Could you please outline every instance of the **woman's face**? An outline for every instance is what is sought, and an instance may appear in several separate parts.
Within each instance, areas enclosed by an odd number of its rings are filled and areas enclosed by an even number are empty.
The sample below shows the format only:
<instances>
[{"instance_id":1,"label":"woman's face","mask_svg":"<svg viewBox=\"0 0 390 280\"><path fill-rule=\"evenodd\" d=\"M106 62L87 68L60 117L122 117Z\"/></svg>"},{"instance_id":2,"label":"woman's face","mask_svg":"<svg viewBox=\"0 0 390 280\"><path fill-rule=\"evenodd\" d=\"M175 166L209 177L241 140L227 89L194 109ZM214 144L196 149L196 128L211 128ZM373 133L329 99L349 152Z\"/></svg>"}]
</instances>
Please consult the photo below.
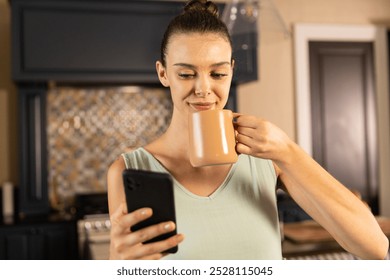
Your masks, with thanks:
<instances>
[{"instance_id":1,"label":"woman's face","mask_svg":"<svg viewBox=\"0 0 390 280\"><path fill-rule=\"evenodd\" d=\"M166 56L166 67L163 67L161 63L157 61L157 69L160 80L164 86L170 87L174 108L185 114L196 111L214 109L222 109L225 105L227 101L233 72L233 68L231 56L232 52L230 45L224 38L217 34L211 33L202 34L198 33L192 33L188 34L176 34L171 37L168 46Z\"/></svg>"}]
</instances>

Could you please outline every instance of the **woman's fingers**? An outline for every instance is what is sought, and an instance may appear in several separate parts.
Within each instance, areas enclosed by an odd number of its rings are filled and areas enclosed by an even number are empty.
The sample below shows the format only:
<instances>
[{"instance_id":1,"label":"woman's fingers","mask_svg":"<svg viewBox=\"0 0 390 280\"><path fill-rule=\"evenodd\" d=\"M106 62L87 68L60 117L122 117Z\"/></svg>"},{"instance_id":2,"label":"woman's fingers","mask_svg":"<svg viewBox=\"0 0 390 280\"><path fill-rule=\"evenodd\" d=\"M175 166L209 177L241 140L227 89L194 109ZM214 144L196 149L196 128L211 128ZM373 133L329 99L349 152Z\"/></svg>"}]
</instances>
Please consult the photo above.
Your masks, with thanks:
<instances>
[{"instance_id":1,"label":"woman's fingers","mask_svg":"<svg viewBox=\"0 0 390 280\"><path fill-rule=\"evenodd\" d=\"M161 252L163 252L171 248L176 246L181 242L184 240L184 236L181 234L177 234L177 235L170 237L169 238L162 241L155 242L146 244L143 244L141 248L137 252L139 255L135 257L138 259L153 259L156 257L160 258L165 254Z\"/></svg>"},{"instance_id":2,"label":"woman's fingers","mask_svg":"<svg viewBox=\"0 0 390 280\"><path fill-rule=\"evenodd\" d=\"M152 239L163 234L165 234L174 230L176 225L172 222L164 222L162 223L146 227L142 229L140 229L127 236L127 238L130 242L135 244L138 243L142 243Z\"/></svg>"},{"instance_id":3,"label":"woman's fingers","mask_svg":"<svg viewBox=\"0 0 390 280\"><path fill-rule=\"evenodd\" d=\"M243 116L238 117L235 124L236 136L236 149L238 153L251 155L257 157L275 160L283 153L279 152L287 147L286 146L289 140L287 136L278 128L271 123L265 120L251 116L241 115Z\"/></svg>"},{"instance_id":4,"label":"woman's fingers","mask_svg":"<svg viewBox=\"0 0 390 280\"><path fill-rule=\"evenodd\" d=\"M125 238L127 239L126 244L130 243L134 243L133 247L128 247L124 256L124 258L129 259L159 259L165 254L161 253L171 248L176 246L183 241L184 237L182 234L178 234L161 241L158 241L144 244L144 242L162 234L172 231L165 228L165 223L163 223L158 225L149 227L144 231L148 231L156 227L160 228L160 231L154 231L151 233L139 232L145 230L140 230L136 232L130 234ZM171 228L173 231L174 227Z\"/></svg>"},{"instance_id":5,"label":"woman's fingers","mask_svg":"<svg viewBox=\"0 0 390 280\"><path fill-rule=\"evenodd\" d=\"M251 147L253 140L253 139L245 135L241 134L237 134L236 137L236 139L237 145L242 144L240 145L244 145L250 147Z\"/></svg>"},{"instance_id":6,"label":"woman's fingers","mask_svg":"<svg viewBox=\"0 0 390 280\"><path fill-rule=\"evenodd\" d=\"M261 119L253 116L248 115L244 115L236 113L234 115L233 113L233 118L235 118L235 122L234 122L237 126L242 127L254 128L258 126L259 121L261 121Z\"/></svg>"},{"instance_id":7,"label":"woman's fingers","mask_svg":"<svg viewBox=\"0 0 390 280\"><path fill-rule=\"evenodd\" d=\"M256 137L258 133L258 129L246 127L238 126L236 129L237 133L243 135L247 136L251 138L255 138Z\"/></svg>"},{"instance_id":8,"label":"woman's fingers","mask_svg":"<svg viewBox=\"0 0 390 280\"><path fill-rule=\"evenodd\" d=\"M236 152L239 154L243 154L250 155L251 153L251 148L241 143L237 143L236 146Z\"/></svg>"},{"instance_id":9,"label":"woman's fingers","mask_svg":"<svg viewBox=\"0 0 390 280\"><path fill-rule=\"evenodd\" d=\"M136 224L151 217L153 213L151 208L142 208L128 214L127 213L127 209L125 212L122 205L122 210L120 209L114 212L114 214L110 217L112 226L111 230L113 234L119 234L125 232L129 232L131 227Z\"/></svg>"}]
</instances>

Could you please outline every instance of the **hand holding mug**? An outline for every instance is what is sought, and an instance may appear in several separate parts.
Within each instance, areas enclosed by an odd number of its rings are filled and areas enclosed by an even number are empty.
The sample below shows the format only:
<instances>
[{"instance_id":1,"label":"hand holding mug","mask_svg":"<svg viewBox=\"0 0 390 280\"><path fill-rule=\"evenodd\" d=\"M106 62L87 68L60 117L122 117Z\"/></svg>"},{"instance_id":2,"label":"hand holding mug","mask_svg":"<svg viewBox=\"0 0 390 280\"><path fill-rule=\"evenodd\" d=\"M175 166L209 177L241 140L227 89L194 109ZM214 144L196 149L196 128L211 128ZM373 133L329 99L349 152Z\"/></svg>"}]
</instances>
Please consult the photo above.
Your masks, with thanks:
<instances>
[{"instance_id":1,"label":"hand holding mug","mask_svg":"<svg viewBox=\"0 0 390 280\"><path fill-rule=\"evenodd\" d=\"M238 114L234 114L235 122L234 124L236 132L236 149L239 154L247 154L256 157L274 160L276 161L286 159L289 153L290 145L292 142L290 138L279 128L270 122L263 119L252 116Z\"/></svg>"}]
</instances>

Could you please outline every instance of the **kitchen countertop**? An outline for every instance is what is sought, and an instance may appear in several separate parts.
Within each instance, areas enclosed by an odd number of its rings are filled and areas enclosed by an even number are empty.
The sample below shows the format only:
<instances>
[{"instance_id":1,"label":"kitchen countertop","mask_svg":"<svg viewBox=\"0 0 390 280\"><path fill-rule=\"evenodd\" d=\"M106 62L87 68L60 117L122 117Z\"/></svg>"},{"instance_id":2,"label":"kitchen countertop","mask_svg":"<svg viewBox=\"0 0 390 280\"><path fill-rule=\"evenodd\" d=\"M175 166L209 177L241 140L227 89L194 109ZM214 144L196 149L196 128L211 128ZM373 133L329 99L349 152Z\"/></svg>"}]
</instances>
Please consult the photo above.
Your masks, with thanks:
<instances>
[{"instance_id":1,"label":"kitchen countertop","mask_svg":"<svg viewBox=\"0 0 390 280\"><path fill-rule=\"evenodd\" d=\"M284 257L291 257L308 255L312 255L336 252L344 252L343 248L339 245L331 235L323 227L313 220L309 220L300 222L289 223L283 224L283 230L284 238L282 246L283 254ZM390 218L377 216L379 217L376 217L379 224L386 236L390 237Z\"/></svg>"}]
</instances>

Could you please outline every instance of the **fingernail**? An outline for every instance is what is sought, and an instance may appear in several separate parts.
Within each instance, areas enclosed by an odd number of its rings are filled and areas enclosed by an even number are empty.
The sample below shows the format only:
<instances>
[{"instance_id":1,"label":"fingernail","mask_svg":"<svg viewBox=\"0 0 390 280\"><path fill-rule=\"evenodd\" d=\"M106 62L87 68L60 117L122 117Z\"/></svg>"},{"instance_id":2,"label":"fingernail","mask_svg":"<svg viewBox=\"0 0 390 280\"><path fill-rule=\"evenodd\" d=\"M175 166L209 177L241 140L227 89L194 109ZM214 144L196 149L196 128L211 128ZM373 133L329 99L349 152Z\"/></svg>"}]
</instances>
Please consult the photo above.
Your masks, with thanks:
<instances>
[{"instance_id":1,"label":"fingernail","mask_svg":"<svg viewBox=\"0 0 390 280\"><path fill-rule=\"evenodd\" d=\"M179 234L176 238L178 242L180 242L184 240L184 235L183 234Z\"/></svg>"},{"instance_id":2,"label":"fingernail","mask_svg":"<svg viewBox=\"0 0 390 280\"><path fill-rule=\"evenodd\" d=\"M164 226L164 230L170 230L171 229L171 225L169 224L165 224Z\"/></svg>"}]
</instances>

